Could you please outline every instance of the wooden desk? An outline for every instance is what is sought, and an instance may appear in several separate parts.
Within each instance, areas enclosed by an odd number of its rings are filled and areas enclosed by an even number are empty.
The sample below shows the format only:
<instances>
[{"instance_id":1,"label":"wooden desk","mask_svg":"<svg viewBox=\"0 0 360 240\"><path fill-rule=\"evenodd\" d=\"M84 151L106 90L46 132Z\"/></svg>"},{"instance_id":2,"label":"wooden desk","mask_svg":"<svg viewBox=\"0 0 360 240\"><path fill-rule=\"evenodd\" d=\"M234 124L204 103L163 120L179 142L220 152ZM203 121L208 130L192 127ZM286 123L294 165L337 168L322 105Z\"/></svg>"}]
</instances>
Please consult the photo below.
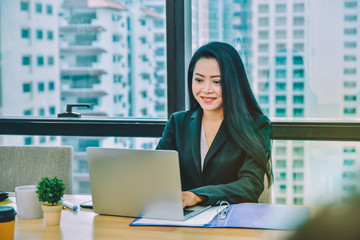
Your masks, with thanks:
<instances>
[{"instance_id":1,"label":"wooden desk","mask_svg":"<svg viewBox=\"0 0 360 240\"><path fill-rule=\"evenodd\" d=\"M62 213L60 226L45 226L43 219L26 220L17 217L15 224L15 239L66 239L74 239L78 240L87 239L147 239L151 240L168 239L178 240L183 239L201 239L205 240L218 239L224 240L231 239L283 239L290 235L291 231L253 229L207 228L179 227L148 227L137 226L129 227L134 218L108 216L95 214L92 210L85 209L81 209L76 212L65 208ZM79 206L81 202L89 200L91 196L71 195L65 195L63 199L73 202Z\"/></svg>"}]
</instances>

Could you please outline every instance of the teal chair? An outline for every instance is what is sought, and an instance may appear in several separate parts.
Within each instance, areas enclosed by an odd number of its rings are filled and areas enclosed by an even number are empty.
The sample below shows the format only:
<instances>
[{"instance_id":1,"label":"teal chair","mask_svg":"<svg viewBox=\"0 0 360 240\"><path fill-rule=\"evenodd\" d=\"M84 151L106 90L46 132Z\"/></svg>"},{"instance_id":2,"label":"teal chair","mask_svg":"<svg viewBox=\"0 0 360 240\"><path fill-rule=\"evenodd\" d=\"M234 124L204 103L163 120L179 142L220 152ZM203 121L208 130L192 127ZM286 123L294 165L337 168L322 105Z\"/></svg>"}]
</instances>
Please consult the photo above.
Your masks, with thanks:
<instances>
[{"instance_id":1,"label":"teal chair","mask_svg":"<svg viewBox=\"0 0 360 240\"><path fill-rule=\"evenodd\" d=\"M66 186L65 193L70 194L72 193L72 174L73 148L70 146L48 146L0 146L0 191L11 192L15 192L15 187L25 185L37 185L41 178L42 177L53 177L57 176L60 180L61 178Z\"/></svg>"}]
</instances>

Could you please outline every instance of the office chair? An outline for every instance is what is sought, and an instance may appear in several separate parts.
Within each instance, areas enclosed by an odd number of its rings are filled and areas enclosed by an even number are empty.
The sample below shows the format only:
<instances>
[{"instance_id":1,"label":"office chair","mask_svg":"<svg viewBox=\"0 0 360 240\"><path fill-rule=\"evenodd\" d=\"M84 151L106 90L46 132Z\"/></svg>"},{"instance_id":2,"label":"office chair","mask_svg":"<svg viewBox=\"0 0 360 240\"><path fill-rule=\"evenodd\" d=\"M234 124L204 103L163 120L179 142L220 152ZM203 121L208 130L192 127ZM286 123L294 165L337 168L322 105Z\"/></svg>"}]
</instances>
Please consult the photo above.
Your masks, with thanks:
<instances>
[{"instance_id":1,"label":"office chair","mask_svg":"<svg viewBox=\"0 0 360 240\"><path fill-rule=\"evenodd\" d=\"M261 203L265 203L270 204L272 203L272 196L271 187L268 187L268 180L266 176L264 178L264 189L258 200L260 204Z\"/></svg>"},{"instance_id":2,"label":"office chair","mask_svg":"<svg viewBox=\"0 0 360 240\"><path fill-rule=\"evenodd\" d=\"M61 178L66 186L65 193L69 194L72 193L72 174L73 148L70 146L65 146L59 147L51 146L47 147L43 146L0 146L0 191L13 192L15 191L15 187L25 185L37 185L41 178L42 177L53 177L57 176L60 180Z\"/></svg>"}]
</instances>

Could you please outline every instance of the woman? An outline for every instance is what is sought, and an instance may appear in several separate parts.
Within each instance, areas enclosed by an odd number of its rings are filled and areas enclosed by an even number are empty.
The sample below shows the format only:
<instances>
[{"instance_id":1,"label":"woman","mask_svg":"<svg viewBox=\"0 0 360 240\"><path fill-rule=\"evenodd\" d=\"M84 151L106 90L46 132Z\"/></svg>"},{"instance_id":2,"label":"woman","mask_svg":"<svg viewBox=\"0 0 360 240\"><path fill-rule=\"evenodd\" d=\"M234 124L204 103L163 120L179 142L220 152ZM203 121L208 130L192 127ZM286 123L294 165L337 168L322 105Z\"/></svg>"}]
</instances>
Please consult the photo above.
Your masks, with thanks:
<instances>
[{"instance_id":1,"label":"woman","mask_svg":"<svg viewBox=\"0 0 360 240\"><path fill-rule=\"evenodd\" d=\"M213 42L200 47L193 56L190 62L188 72L188 89L190 101L190 110L172 114L163 132L163 136L159 142L157 149L176 150L179 155L182 189L183 206L193 206L197 204L211 205L216 204L221 199L230 203L257 202L264 188L264 174L268 179L269 184L272 179L272 174L270 156L270 135L271 129L269 120L262 112L251 90L241 58L235 49L229 44L218 42Z\"/></svg>"}]
</instances>

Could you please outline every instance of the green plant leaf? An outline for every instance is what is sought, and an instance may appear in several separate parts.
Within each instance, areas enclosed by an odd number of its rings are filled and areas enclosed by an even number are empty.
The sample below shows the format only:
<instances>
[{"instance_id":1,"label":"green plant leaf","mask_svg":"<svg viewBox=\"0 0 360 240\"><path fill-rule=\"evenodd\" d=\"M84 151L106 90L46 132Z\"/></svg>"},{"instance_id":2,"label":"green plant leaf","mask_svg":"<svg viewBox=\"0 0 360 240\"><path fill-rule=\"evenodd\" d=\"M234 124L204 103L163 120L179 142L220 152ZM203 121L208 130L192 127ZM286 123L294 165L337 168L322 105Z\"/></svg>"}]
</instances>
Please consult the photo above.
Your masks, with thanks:
<instances>
[{"instance_id":1,"label":"green plant leaf","mask_svg":"<svg viewBox=\"0 0 360 240\"><path fill-rule=\"evenodd\" d=\"M53 205L59 202L63 196L64 194L65 189L65 185L61 179L59 179L55 176L54 178L43 177L40 181L36 187L39 201L44 202L50 203Z\"/></svg>"}]
</instances>

